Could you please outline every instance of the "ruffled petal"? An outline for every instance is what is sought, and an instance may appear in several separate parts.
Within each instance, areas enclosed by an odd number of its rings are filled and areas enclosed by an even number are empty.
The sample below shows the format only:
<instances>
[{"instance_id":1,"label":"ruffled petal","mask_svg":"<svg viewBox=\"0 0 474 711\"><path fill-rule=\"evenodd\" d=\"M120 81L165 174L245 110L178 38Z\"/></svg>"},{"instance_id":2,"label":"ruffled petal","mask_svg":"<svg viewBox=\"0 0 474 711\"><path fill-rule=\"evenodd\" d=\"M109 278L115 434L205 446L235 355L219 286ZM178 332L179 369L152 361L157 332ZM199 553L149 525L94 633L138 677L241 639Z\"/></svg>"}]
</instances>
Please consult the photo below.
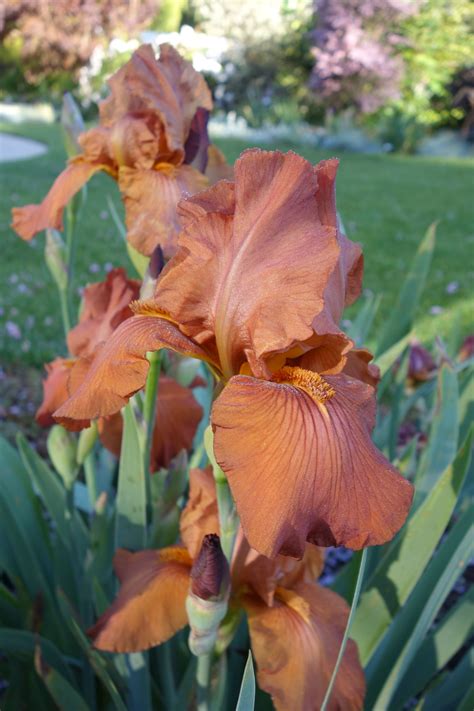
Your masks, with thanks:
<instances>
[{"instance_id":1,"label":"ruffled petal","mask_svg":"<svg viewBox=\"0 0 474 711\"><path fill-rule=\"evenodd\" d=\"M308 711L312 709L320 709L336 662L348 618L349 608L343 599L335 593L318 585L299 583L294 589L278 588L273 606L269 607L257 598L249 596L243 599L248 616L251 644L257 667L257 679L259 686L271 696L277 711ZM362 709L365 692L365 682L355 643L349 640L345 651L328 706L328 711L358 711Z\"/></svg>"},{"instance_id":2,"label":"ruffled petal","mask_svg":"<svg viewBox=\"0 0 474 711\"><path fill-rule=\"evenodd\" d=\"M145 116L153 115L159 118L163 127L169 159L178 164L184 157L184 147L196 110L200 107L208 110L212 110L212 98L208 87L202 76L194 70L191 63L183 59L175 49L166 43L160 46L160 56L157 61L151 45L143 45L133 54L131 58L108 82L111 90L110 96L100 104L100 119L103 126L111 126L126 115Z\"/></svg>"},{"instance_id":3,"label":"ruffled petal","mask_svg":"<svg viewBox=\"0 0 474 711\"><path fill-rule=\"evenodd\" d=\"M98 347L94 357L80 359L70 376L73 383L71 398L55 412L55 420L71 429L78 428L74 421L82 421L110 415L120 410L134 393L142 389L145 384L149 366L146 352L169 348L180 353L209 361L207 352L181 333L177 326L161 317L159 313L155 315L150 307L145 310L149 312L145 315L138 315L124 321L103 345ZM136 301L138 310L141 303Z\"/></svg>"},{"instance_id":4,"label":"ruffled petal","mask_svg":"<svg viewBox=\"0 0 474 711\"><path fill-rule=\"evenodd\" d=\"M117 268L110 271L104 281L89 285L85 289L83 295L83 303L79 323L69 332L67 340L70 353L76 356L88 356L93 353L97 345L105 341L122 322L133 315L129 307L130 303L138 298L140 290L140 281L128 279L125 270L121 268Z\"/></svg>"},{"instance_id":5,"label":"ruffled petal","mask_svg":"<svg viewBox=\"0 0 474 711\"><path fill-rule=\"evenodd\" d=\"M120 653L141 651L162 643L170 638L187 624L185 601L188 593L192 561L186 550L178 546L159 550L148 550L132 553L119 548L114 559L114 566L121 583L119 594L113 603L88 632L95 647L101 650Z\"/></svg>"},{"instance_id":6,"label":"ruffled petal","mask_svg":"<svg viewBox=\"0 0 474 711\"><path fill-rule=\"evenodd\" d=\"M331 276L325 292L325 307L335 324L339 323L344 307L353 303L359 296L362 288L363 268L363 257L360 245L349 240L341 231L337 215L335 185L339 162L336 158L317 163L315 170L317 181L316 199L318 212L321 223L336 228L338 232L338 240L340 247L340 257L336 268ZM315 331L322 332L315 326Z\"/></svg>"},{"instance_id":7,"label":"ruffled petal","mask_svg":"<svg viewBox=\"0 0 474 711\"><path fill-rule=\"evenodd\" d=\"M361 381L370 385L375 388L380 380L380 369L374 364L369 361L373 361L373 354L368 350L355 348L347 353L346 360L342 372L352 378L356 378Z\"/></svg>"},{"instance_id":8,"label":"ruffled petal","mask_svg":"<svg viewBox=\"0 0 474 711\"><path fill-rule=\"evenodd\" d=\"M195 468L190 471L190 488L188 502L181 515L180 522L180 528L181 538L192 558L197 556L201 547L202 541L205 535L220 532L215 485L211 467L204 470Z\"/></svg>"},{"instance_id":9,"label":"ruffled petal","mask_svg":"<svg viewBox=\"0 0 474 711\"><path fill-rule=\"evenodd\" d=\"M48 427L54 424L53 413L69 398L68 383L71 370L75 362L71 359L57 358L45 366L47 375L43 383L43 400L39 408L36 413L36 419L39 424L44 427Z\"/></svg>"},{"instance_id":10,"label":"ruffled petal","mask_svg":"<svg viewBox=\"0 0 474 711\"><path fill-rule=\"evenodd\" d=\"M226 377L238 372L246 361L256 363L276 352L282 352L312 335L312 321L324 306L323 294L329 277L337 262L339 252L335 228L322 225L318 218L314 196L316 189L316 178L311 164L292 153L269 152L253 149L243 153L235 165L235 212L233 217L223 212L206 212L192 221L180 235L180 250L157 284L156 299L186 333L200 342L214 336L223 372ZM214 190L223 190L219 182Z\"/></svg>"},{"instance_id":11,"label":"ruffled petal","mask_svg":"<svg viewBox=\"0 0 474 711\"><path fill-rule=\"evenodd\" d=\"M92 175L105 167L100 164L90 163L80 159L74 159L56 179L47 195L39 205L29 205L12 209L12 227L23 240L31 240L38 232L50 228L62 230L63 226L62 217L64 208L71 199L92 176Z\"/></svg>"},{"instance_id":12,"label":"ruffled petal","mask_svg":"<svg viewBox=\"0 0 474 711\"><path fill-rule=\"evenodd\" d=\"M177 248L177 237L181 228L177 212L177 204L181 198L195 193L207 187L209 180L191 166L183 165L176 168L166 163L160 170L141 170L124 167L119 170L119 186L125 206L126 214L127 238L135 249L146 256L150 256L159 244L166 258L173 256Z\"/></svg>"},{"instance_id":13,"label":"ruffled petal","mask_svg":"<svg viewBox=\"0 0 474 711\"><path fill-rule=\"evenodd\" d=\"M375 401L373 388L345 375L321 376L298 368L285 368L273 377L280 382L268 382L245 376L233 377L213 406L214 451L218 462L227 475L245 534L251 546L270 558L279 553L299 557L303 556L305 540L322 546L341 545L355 549L384 543L392 538L404 523L412 501L413 488L391 465L371 441L370 434L374 424Z\"/></svg>"}]
</instances>

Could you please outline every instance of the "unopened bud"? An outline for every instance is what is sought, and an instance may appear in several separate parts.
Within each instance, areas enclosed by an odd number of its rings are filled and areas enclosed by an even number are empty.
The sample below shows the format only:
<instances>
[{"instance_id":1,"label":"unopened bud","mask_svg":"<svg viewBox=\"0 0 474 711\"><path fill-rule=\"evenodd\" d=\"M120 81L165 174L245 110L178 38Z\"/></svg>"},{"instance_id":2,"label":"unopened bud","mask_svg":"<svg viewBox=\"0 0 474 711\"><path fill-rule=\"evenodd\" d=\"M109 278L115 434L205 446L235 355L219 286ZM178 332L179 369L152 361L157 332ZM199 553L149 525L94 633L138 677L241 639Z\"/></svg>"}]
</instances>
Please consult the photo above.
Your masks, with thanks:
<instances>
[{"instance_id":1,"label":"unopened bud","mask_svg":"<svg viewBox=\"0 0 474 711\"><path fill-rule=\"evenodd\" d=\"M436 364L430 353L422 346L416 342L411 345L409 356L408 371L408 377L413 381L417 382L425 381L433 377L436 368Z\"/></svg>"},{"instance_id":2,"label":"unopened bud","mask_svg":"<svg viewBox=\"0 0 474 711\"><path fill-rule=\"evenodd\" d=\"M76 455L77 445L75 436L60 425L54 425L50 430L47 441L47 448L49 456L55 468L63 480L64 484L67 489L71 489L78 472L78 468L76 460Z\"/></svg>"},{"instance_id":3,"label":"unopened bud","mask_svg":"<svg viewBox=\"0 0 474 711\"><path fill-rule=\"evenodd\" d=\"M61 123L64 133L64 141L66 152L69 158L74 156L81 152L81 147L78 141L79 135L85 131L85 125L79 107L71 94L67 91L63 97L61 113Z\"/></svg>"},{"instance_id":4,"label":"unopened bud","mask_svg":"<svg viewBox=\"0 0 474 711\"><path fill-rule=\"evenodd\" d=\"M193 564L191 571L191 589L192 593L203 600L218 599L225 597L229 584L229 566L221 547L218 534L208 534L204 538L198 555Z\"/></svg>"},{"instance_id":5,"label":"unopened bud","mask_svg":"<svg viewBox=\"0 0 474 711\"><path fill-rule=\"evenodd\" d=\"M66 248L63 240L59 232L53 229L46 230L45 255L45 261L51 274L59 289L63 291L67 288L68 278L68 273L66 263Z\"/></svg>"},{"instance_id":6,"label":"unopened bud","mask_svg":"<svg viewBox=\"0 0 474 711\"><path fill-rule=\"evenodd\" d=\"M227 612L227 605L230 589L230 577L228 563L221 549L219 537L215 534L210 534L204 537L200 552L194 562L191 572L191 589L186 601L186 608L191 630L189 638L189 646L192 653L197 656L211 653L216 643L219 626Z\"/></svg>"},{"instance_id":7,"label":"unopened bud","mask_svg":"<svg viewBox=\"0 0 474 711\"><path fill-rule=\"evenodd\" d=\"M77 450L77 464L81 466L92 450L97 439L98 433L97 425L96 421L92 421L91 426L81 431L79 436Z\"/></svg>"}]
</instances>

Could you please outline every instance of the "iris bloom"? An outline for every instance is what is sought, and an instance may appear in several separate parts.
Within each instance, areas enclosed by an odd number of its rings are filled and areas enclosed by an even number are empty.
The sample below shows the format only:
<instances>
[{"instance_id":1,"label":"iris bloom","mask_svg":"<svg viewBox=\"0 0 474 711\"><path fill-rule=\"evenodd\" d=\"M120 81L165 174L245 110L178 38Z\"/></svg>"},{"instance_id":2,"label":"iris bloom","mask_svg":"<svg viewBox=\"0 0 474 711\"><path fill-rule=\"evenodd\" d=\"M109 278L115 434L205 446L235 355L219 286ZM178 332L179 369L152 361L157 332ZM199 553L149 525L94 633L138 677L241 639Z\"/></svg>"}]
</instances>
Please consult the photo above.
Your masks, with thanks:
<instances>
[{"instance_id":1,"label":"iris bloom","mask_svg":"<svg viewBox=\"0 0 474 711\"><path fill-rule=\"evenodd\" d=\"M404 523L412 501L412 486L397 472L370 440L375 418L375 388L377 374L368 351L356 349L338 326L344 306L353 302L361 289L362 251L339 231L335 206L335 159L314 166L294 153L266 152L255 149L244 152L235 165L235 182L220 181L215 186L179 203L183 224L178 253L160 275L153 300L134 304L135 316L122 324L99 352L75 395L54 414L60 422L74 426L74 420L108 415L119 410L145 382L148 368L145 352L165 347L206 361L219 379L221 389L211 413L216 458L228 479L246 538L254 549L271 558L279 553L301 558L307 541L323 546L342 545L355 549L388 542Z\"/></svg>"},{"instance_id":2,"label":"iris bloom","mask_svg":"<svg viewBox=\"0 0 474 711\"><path fill-rule=\"evenodd\" d=\"M103 171L116 179L125 204L128 239L134 248L148 257L159 243L167 257L174 253L176 237L179 227L175 206L182 194L192 194L205 187L209 181L204 175L208 157L207 118L212 106L211 94L202 76L169 45L165 44L160 47L160 56L157 61L151 46L142 45L132 57L109 81L111 93L100 105L100 125L82 134L78 139L83 152L72 158L40 205L29 205L13 210L13 229L23 238L29 240L38 232L49 227L62 229L62 215L65 205L96 172ZM212 178L223 177L229 169L218 150L210 147Z\"/></svg>"},{"instance_id":3,"label":"iris bloom","mask_svg":"<svg viewBox=\"0 0 474 711\"><path fill-rule=\"evenodd\" d=\"M257 677L260 687L270 694L277 710L301 711L320 707L334 668L347 620L349 610L345 601L336 594L314 582L321 572L323 560L320 550L308 544L302 561L280 557L271 561L253 551L243 536L239 535L231 567L231 582L230 613L236 617L242 609L247 614L252 649L257 666ZM184 545L132 553L122 549L117 551L113 564L122 586L117 598L89 632L97 649L114 652L135 652L165 642L187 624L185 602L190 586L190 573L193 560L198 556L204 535L219 532L214 480L210 471L192 470L190 480L190 500L181 517L181 534ZM362 708L365 685L355 643L349 640L328 708L334 711L341 708L354 711Z\"/></svg>"},{"instance_id":4,"label":"iris bloom","mask_svg":"<svg viewBox=\"0 0 474 711\"><path fill-rule=\"evenodd\" d=\"M131 301L139 296L140 281L128 279L123 269L119 268L110 271L105 281L88 286L84 291L82 312L78 324L68 333L68 345L72 358L57 358L46 366L47 376L43 384L44 394L42 403L36 414L37 422L46 427L54 423L52 413L64 403L77 385L72 373L78 378L91 358L97 345L106 340L121 323L132 315L129 306ZM151 471L168 466L173 458L183 449L189 450L202 416L202 409L194 397L191 389L183 387L171 378L161 375L159 382L155 427L153 436L151 454ZM120 452L123 424L121 413L98 419L99 436L104 446L118 457ZM89 425L87 420L81 425Z\"/></svg>"}]
</instances>

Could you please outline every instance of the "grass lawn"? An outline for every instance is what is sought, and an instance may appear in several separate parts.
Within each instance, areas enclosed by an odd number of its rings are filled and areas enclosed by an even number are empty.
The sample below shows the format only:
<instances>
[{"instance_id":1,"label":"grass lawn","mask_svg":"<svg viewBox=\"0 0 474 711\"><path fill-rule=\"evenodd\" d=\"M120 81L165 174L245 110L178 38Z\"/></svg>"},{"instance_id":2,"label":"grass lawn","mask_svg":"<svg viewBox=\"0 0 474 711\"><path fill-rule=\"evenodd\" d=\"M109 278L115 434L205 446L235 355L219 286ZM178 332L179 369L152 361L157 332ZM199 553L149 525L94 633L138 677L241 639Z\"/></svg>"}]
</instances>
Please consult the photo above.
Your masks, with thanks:
<instances>
[{"instance_id":1,"label":"grass lawn","mask_svg":"<svg viewBox=\"0 0 474 711\"><path fill-rule=\"evenodd\" d=\"M395 156L343 154L338 182L338 206L350 237L363 244L365 256L365 287L384 296L375 325L375 331L388 315L418 244L430 223L439 219L437 245L429 280L418 314L417 332L420 339L428 341L439 335L446 335L455 323L463 336L472 328L472 299L474 239L473 218L474 163L466 160L448 160ZM15 127L3 124L0 129L25 135L45 141L50 147L48 154L32 160L1 164L0 227L3 248L0 263L0 361L6 365L22 363L37 366L63 351L63 341L58 300L55 288L43 263L44 236L39 235L30 243L25 243L9 228L11 207L40 201L62 168L65 160L59 127L42 124L23 124ZM77 254L76 287L102 279L109 264L130 266L124 246L110 217L106 199L109 195L120 210L119 193L114 182L105 175L98 175L89 182L87 204L81 216ZM218 144L232 162L246 146L243 142L231 139ZM314 162L329 156L321 151L298 147L298 151ZM285 151L294 147L288 144L272 145Z\"/></svg>"}]
</instances>

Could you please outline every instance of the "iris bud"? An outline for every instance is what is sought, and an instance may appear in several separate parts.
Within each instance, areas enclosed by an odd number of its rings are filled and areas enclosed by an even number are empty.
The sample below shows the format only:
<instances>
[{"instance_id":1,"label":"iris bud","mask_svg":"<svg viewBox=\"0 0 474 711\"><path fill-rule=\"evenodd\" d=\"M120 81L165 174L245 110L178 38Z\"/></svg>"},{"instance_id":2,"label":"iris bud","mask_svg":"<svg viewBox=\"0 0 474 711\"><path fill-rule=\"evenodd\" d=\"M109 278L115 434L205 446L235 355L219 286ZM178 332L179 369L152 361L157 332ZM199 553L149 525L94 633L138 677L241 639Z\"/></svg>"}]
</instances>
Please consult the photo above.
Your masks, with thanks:
<instances>
[{"instance_id":1,"label":"iris bud","mask_svg":"<svg viewBox=\"0 0 474 711\"><path fill-rule=\"evenodd\" d=\"M47 441L47 448L49 456L55 468L63 480L64 484L67 489L71 488L74 482L78 472L78 468L76 460L77 443L74 435L59 425L54 425L50 430Z\"/></svg>"},{"instance_id":2,"label":"iris bud","mask_svg":"<svg viewBox=\"0 0 474 711\"><path fill-rule=\"evenodd\" d=\"M69 158L73 157L82 151L78 139L79 135L85 131L85 125L79 107L71 94L67 91L63 97L61 113L61 123L64 133L64 142L67 154Z\"/></svg>"},{"instance_id":3,"label":"iris bud","mask_svg":"<svg viewBox=\"0 0 474 711\"><path fill-rule=\"evenodd\" d=\"M68 272L66 264L66 248L60 233L53 229L46 230L45 255L45 260L51 274L59 289L62 291L66 290L68 281Z\"/></svg>"},{"instance_id":4,"label":"iris bud","mask_svg":"<svg viewBox=\"0 0 474 711\"><path fill-rule=\"evenodd\" d=\"M227 612L227 606L230 589L230 579L229 566L221 548L219 536L215 534L205 536L199 553L194 562L191 572L191 589L186 601L186 607L191 630L189 640L190 651L197 656L211 653L216 643L219 626Z\"/></svg>"}]
</instances>

